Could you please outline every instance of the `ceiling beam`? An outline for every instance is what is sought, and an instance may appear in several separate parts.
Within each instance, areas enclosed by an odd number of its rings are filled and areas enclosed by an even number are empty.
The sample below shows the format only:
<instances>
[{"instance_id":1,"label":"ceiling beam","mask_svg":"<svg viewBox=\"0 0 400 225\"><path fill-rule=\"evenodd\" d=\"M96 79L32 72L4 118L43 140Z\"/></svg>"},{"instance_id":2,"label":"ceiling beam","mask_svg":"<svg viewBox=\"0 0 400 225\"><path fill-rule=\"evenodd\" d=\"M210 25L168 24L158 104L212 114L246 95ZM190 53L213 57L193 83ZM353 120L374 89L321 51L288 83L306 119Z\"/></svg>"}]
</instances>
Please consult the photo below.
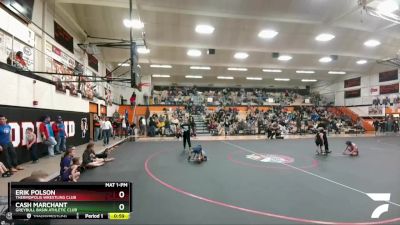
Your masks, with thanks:
<instances>
[{"instance_id":1,"label":"ceiling beam","mask_svg":"<svg viewBox=\"0 0 400 225\"><path fill-rule=\"evenodd\" d=\"M127 8L128 10L129 6L129 0L55 0L57 4L61 3L68 4L81 4L85 5L104 6L108 7Z\"/></svg>"},{"instance_id":2,"label":"ceiling beam","mask_svg":"<svg viewBox=\"0 0 400 225\"><path fill-rule=\"evenodd\" d=\"M246 15L228 13L216 12L201 11L197 10L183 9L164 7L160 7L144 5L141 5L141 9L146 11L159 12L172 13L177 14L181 14L201 16L217 17L224 18L240 19L257 20L267 21L286 22L291 23L314 24L319 24L322 22L310 20L291 19L280 17L266 17Z\"/></svg>"}]
</instances>

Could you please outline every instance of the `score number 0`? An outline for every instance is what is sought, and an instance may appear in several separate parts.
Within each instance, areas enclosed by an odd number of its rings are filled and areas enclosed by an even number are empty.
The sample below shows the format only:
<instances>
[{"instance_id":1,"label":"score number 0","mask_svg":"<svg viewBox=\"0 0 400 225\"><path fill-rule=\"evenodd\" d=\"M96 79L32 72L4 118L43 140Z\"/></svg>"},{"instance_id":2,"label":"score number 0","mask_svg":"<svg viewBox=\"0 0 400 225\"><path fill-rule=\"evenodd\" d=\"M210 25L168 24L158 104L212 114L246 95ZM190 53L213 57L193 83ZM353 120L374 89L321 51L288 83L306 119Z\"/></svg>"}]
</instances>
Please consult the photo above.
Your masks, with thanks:
<instances>
[{"instance_id":1,"label":"score number 0","mask_svg":"<svg viewBox=\"0 0 400 225\"><path fill-rule=\"evenodd\" d=\"M120 191L118 195L121 199L125 197L125 192L124 191ZM122 202L119 206L119 210L122 211L125 209L124 203L123 205Z\"/></svg>"}]
</instances>

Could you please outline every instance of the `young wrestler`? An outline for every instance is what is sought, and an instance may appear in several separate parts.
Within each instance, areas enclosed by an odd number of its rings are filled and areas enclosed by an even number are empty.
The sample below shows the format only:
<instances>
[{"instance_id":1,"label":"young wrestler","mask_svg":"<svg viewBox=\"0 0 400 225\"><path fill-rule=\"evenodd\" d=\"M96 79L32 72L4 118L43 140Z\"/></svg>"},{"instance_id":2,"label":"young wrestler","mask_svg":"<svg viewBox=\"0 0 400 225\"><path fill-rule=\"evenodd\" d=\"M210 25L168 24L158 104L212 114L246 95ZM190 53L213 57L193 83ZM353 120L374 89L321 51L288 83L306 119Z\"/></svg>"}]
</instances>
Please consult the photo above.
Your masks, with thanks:
<instances>
[{"instance_id":1,"label":"young wrestler","mask_svg":"<svg viewBox=\"0 0 400 225\"><path fill-rule=\"evenodd\" d=\"M315 143L317 147L316 154L320 154L325 155L326 153L324 148L324 152L323 150L323 146L325 146L324 138L324 134L323 129L319 129L315 137Z\"/></svg>"},{"instance_id":2,"label":"young wrestler","mask_svg":"<svg viewBox=\"0 0 400 225\"><path fill-rule=\"evenodd\" d=\"M201 145L198 145L194 147L193 146L192 151L190 156L189 154L188 161L192 158L198 162L207 161L207 156L205 155L205 151L203 150Z\"/></svg>"},{"instance_id":3,"label":"young wrestler","mask_svg":"<svg viewBox=\"0 0 400 225\"><path fill-rule=\"evenodd\" d=\"M343 153L344 155L357 156L359 155L359 151L357 146L356 144L351 142L352 141L348 141L347 140L346 145L347 146L344 152Z\"/></svg>"}]
</instances>

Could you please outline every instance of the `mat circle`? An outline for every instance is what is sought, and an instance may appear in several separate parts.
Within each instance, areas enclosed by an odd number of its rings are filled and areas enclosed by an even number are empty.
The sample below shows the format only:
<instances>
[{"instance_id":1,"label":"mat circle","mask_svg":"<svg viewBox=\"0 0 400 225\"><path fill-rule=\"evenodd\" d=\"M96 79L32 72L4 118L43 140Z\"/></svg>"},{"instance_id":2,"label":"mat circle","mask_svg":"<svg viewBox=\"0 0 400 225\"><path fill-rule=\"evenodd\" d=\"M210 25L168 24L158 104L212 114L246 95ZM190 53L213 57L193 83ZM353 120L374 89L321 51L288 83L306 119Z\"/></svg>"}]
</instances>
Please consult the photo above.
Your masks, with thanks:
<instances>
[{"instance_id":1,"label":"mat circle","mask_svg":"<svg viewBox=\"0 0 400 225\"><path fill-rule=\"evenodd\" d=\"M240 211L260 216L264 216L269 217L292 221L299 223L325 224L342 225L360 225L383 224L392 223L400 221L400 217L389 219L376 221L354 222L341 222L329 221L315 220L297 217L293 217L281 214L278 214L265 211L261 211L242 207L216 200L201 196L184 190L178 187L172 185L163 180L156 176L150 168L150 161L159 155L159 154L167 152L167 149L162 151L156 152L151 155L145 160L144 167L147 174L153 180L167 188L172 190L183 195L215 205Z\"/></svg>"}]
</instances>

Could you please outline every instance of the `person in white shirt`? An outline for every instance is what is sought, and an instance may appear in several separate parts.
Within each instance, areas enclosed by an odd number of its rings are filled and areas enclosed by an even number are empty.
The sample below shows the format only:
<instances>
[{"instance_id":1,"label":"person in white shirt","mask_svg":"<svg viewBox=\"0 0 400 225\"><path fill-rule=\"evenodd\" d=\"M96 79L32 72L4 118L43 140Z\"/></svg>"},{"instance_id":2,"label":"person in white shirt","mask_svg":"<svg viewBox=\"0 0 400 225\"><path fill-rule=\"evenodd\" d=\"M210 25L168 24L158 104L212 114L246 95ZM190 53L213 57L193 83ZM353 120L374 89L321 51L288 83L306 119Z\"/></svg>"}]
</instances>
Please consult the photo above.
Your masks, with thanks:
<instances>
[{"instance_id":1,"label":"person in white shirt","mask_svg":"<svg viewBox=\"0 0 400 225\"><path fill-rule=\"evenodd\" d=\"M104 123L101 124L101 127L103 135L103 144L104 146L109 144L109 140L112 129L112 125L110 121L109 122L109 118L106 117Z\"/></svg>"}]
</instances>

